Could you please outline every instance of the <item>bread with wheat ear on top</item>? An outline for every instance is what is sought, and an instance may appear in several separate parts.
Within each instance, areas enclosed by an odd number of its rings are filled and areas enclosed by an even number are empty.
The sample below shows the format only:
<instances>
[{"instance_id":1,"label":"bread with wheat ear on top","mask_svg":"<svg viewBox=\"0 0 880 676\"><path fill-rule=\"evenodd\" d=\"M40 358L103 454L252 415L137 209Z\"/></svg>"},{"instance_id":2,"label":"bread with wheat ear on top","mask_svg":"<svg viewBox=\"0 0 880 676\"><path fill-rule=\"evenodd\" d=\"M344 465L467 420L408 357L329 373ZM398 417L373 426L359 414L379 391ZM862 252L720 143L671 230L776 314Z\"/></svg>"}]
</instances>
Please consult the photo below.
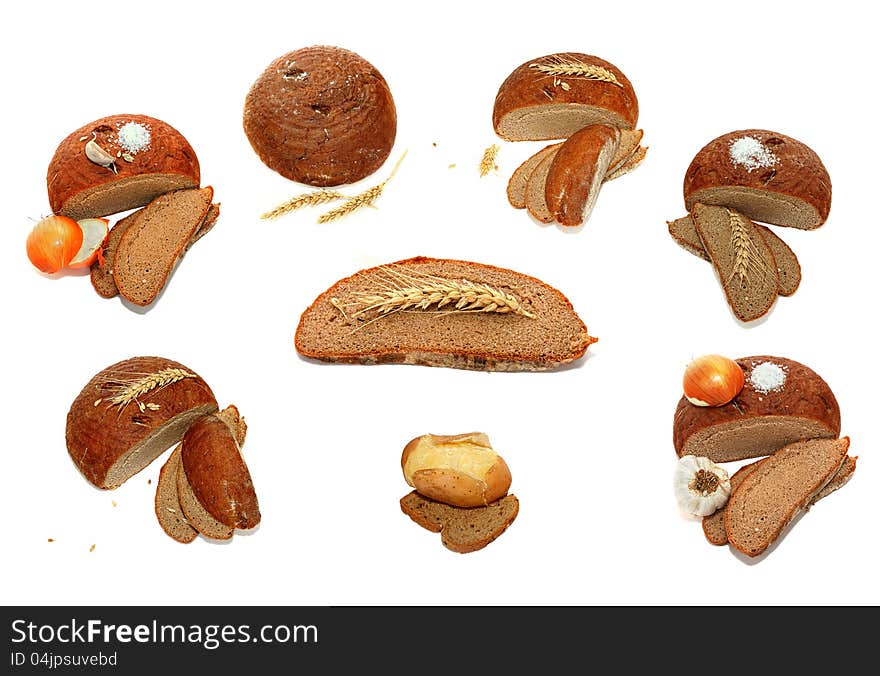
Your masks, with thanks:
<instances>
[{"instance_id":1,"label":"bread with wheat ear on top","mask_svg":"<svg viewBox=\"0 0 880 676\"><path fill-rule=\"evenodd\" d=\"M160 357L145 356L126 359L103 369L88 382L71 405L66 421L66 445L70 457L86 479L98 488L111 489L117 487L149 464L164 451L179 442L190 425L196 418L217 411L217 403L209 386L198 374L180 363Z\"/></svg>"},{"instance_id":2,"label":"bread with wheat ear on top","mask_svg":"<svg viewBox=\"0 0 880 676\"><path fill-rule=\"evenodd\" d=\"M467 261L418 257L360 271L339 281L321 295L303 312L295 336L295 347L302 356L332 362L367 364L398 363L480 370L512 371L553 369L581 358L595 340L563 294L541 281L515 271Z\"/></svg>"}]
</instances>

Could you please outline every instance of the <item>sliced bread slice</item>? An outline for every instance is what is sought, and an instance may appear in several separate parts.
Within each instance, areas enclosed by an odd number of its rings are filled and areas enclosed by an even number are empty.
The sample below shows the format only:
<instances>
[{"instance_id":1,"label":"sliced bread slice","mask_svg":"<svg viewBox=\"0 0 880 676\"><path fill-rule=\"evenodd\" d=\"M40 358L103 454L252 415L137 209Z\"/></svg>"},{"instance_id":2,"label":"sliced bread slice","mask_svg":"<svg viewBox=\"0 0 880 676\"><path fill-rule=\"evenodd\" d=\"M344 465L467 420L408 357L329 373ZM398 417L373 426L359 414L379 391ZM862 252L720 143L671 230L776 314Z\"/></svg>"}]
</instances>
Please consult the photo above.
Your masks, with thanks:
<instances>
[{"instance_id":1,"label":"sliced bread slice","mask_svg":"<svg viewBox=\"0 0 880 676\"><path fill-rule=\"evenodd\" d=\"M546 198L546 180L553 161L559 149L547 154L537 165L528 178L525 195L526 207L531 216L543 223L549 223L554 220L553 215L548 206Z\"/></svg>"},{"instance_id":2,"label":"sliced bread slice","mask_svg":"<svg viewBox=\"0 0 880 676\"><path fill-rule=\"evenodd\" d=\"M779 284L779 296L790 296L794 294L799 286L801 279L801 269L797 257L787 244L775 233L767 227L760 224L754 224L772 252L776 264ZM698 233L692 217L689 215L667 223L670 234L679 245L690 253L706 260L711 260L706 252Z\"/></svg>"},{"instance_id":3,"label":"sliced bread slice","mask_svg":"<svg viewBox=\"0 0 880 676\"><path fill-rule=\"evenodd\" d=\"M643 130L636 130L622 129L620 132L619 142L608 168L608 175L624 166L640 149L640 144L644 134Z\"/></svg>"},{"instance_id":4,"label":"sliced bread slice","mask_svg":"<svg viewBox=\"0 0 880 676\"><path fill-rule=\"evenodd\" d=\"M828 484L844 463L850 443L848 436L840 439L816 439L798 442L781 449L761 463L741 481L738 488L732 493L725 510L724 522L730 545L752 558L764 552L799 512L807 508L813 498Z\"/></svg>"},{"instance_id":5,"label":"sliced bread slice","mask_svg":"<svg viewBox=\"0 0 880 676\"><path fill-rule=\"evenodd\" d=\"M529 158L518 167L512 174L507 187L507 195L509 203L515 208L520 209L526 208L526 198L528 181L533 172L540 163L549 155L554 154L563 143L556 143L543 148Z\"/></svg>"},{"instance_id":6,"label":"sliced bread slice","mask_svg":"<svg viewBox=\"0 0 880 676\"><path fill-rule=\"evenodd\" d=\"M612 170L610 167L605 177L605 182L615 180L635 170L645 159L648 148L644 146L639 146L633 154L622 164Z\"/></svg>"},{"instance_id":7,"label":"sliced bread slice","mask_svg":"<svg viewBox=\"0 0 880 676\"><path fill-rule=\"evenodd\" d=\"M113 277L120 294L128 301L141 306L146 306L153 302L164 287L173 269L185 252L188 244L202 224L211 205L214 189L208 188L181 190L160 196L145 207L138 218L131 223L122 235L118 244L113 265Z\"/></svg>"},{"instance_id":8,"label":"sliced bread slice","mask_svg":"<svg viewBox=\"0 0 880 676\"><path fill-rule=\"evenodd\" d=\"M619 144L620 129L606 125L593 125L577 132L564 143L553 159L548 172L545 187L545 197L548 209L556 221L565 226L577 226L587 221L595 205L609 165Z\"/></svg>"},{"instance_id":9,"label":"sliced bread slice","mask_svg":"<svg viewBox=\"0 0 880 676\"><path fill-rule=\"evenodd\" d=\"M176 541L182 543L189 543L196 539L198 532L188 521L183 512L178 495L178 487L177 478L179 469L181 450L181 445L178 445L170 455L160 471L154 504L157 518L160 525L167 535Z\"/></svg>"},{"instance_id":10,"label":"sliced bread slice","mask_svg":"<svg viewBox=\"0 0 880 676\"><path fill-rule=\"evenodd\" d=\"M432 532L440 532L442 544L448 549L460 553L469 553L483 548L500 536L516 518L519 508L519 502L515 495L510 494L486 506L468 508L456 507L424 497L416 491L412 491L400 500L400 505L403 512L419 525Z\"/></svg>"},{"instance_id":11,"label":"sliced bread slice","mask_svg":"<svg viewBox=\"0 0 880 676\"><path fill-rule=\"evenodd\" d=\"M754 321L767 313L776 301L779 286L776 262L769 247L750 220L734 210L723 207L695 204L692 212L697 232L717 272L729 304L735 315L743 322Z\"/></svg>"},{"instance_id":12,"label":"sliced bread slice","mask_svg":"<svg viewBox=\"0 0 880 676\"><path fill-rule=\"evenodd\" d=\"M332 362L368 364L397 363L497 371L550 370L580 358L595 340L562 293L539 280L514 271L472 262L418 257L361 271L340 281L321 294L302 315L295 336L295 347L302 356Z\"/></svg>"}]
</instances>

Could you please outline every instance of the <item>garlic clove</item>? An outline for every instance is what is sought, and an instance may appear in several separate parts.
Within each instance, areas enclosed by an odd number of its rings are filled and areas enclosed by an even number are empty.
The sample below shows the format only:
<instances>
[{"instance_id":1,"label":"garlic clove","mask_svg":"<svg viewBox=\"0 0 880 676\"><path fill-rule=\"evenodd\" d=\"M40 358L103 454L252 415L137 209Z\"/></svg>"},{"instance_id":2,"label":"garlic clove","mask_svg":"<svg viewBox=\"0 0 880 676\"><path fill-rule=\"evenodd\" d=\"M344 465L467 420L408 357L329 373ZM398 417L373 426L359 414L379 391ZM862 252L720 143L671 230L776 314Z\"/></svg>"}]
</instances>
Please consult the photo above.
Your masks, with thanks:
<instances>
[{"instance_id":1,"label":"garlic clove","mask_svg":"<svg viewBox=\"0 0 880 676\"><path fill-rule=\"evenodd\" d=\"M85 144L85 155L90 161L100 166L111 169L116 174L115 158L103 149L95 140L97 135L93 131L93 138Z\"/></svg>"},{"instance_id":2,"label":"garlic clove","mask_svg":"<svg viewBox=\"0 0 880 676\"><path fill-rule=\"evenodd\" d=\"M675 470L673 482L676 499L679 507L682 511L700 517L710 515L725 505L730 495L730 483L727 471L707 458L685 455L680 458Z\"/></svg>"}]
</instances>

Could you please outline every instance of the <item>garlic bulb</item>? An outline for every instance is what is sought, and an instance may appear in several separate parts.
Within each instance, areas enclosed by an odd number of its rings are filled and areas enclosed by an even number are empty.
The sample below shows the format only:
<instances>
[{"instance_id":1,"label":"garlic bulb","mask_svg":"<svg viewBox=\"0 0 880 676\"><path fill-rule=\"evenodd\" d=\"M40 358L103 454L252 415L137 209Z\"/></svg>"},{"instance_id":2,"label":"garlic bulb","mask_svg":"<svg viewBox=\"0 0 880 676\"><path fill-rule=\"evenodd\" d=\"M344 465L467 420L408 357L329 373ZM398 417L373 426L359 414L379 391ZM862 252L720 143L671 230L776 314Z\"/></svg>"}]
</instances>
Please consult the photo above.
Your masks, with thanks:
<instances>
[{"instance_id":1,"label":"garlic bulb","mask_svg":"<svg viewBox=\"0 0 880 676\"><path fill-rule=\"evenodd\" d=\"M674 487L677 503L682 511L698 516L709 516L727 503L730 493L730 484L727 471L707 458L685 455L679 459L674 476Z\"/></svg>"}]
</instances>

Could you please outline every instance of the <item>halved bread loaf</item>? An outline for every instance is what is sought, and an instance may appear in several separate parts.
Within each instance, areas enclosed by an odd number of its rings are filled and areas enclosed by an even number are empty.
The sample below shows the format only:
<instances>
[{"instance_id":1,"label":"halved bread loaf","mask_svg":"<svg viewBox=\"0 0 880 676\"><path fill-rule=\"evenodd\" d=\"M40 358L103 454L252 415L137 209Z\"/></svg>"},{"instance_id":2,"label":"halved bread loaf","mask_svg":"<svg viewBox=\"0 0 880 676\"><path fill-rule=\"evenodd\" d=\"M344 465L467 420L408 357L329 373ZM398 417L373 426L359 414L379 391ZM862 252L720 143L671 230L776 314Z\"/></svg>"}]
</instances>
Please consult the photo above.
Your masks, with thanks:
<instances>
[{"instance_id":1,"label":"halved bread loaf","mask_svg":"<svg viewBox=\"0 0 880 676\"><path fill-rule=\"evenodd\" d=\"M776 261L771 250L752 222L741 214L727 207L708 206L696 203L692 212L696 228L705 249L714 265L729 305L735 315L743 322L753 321L765 315L773 305L777 297L779 286Z\"/></svg>"},{"instance_id":2,"label":"halved bread loaf","mask_svg":"<svg viewBox=\"0 0 880 676\"><path fill-rule=\"evenodd\" d=\"M302 315L295 336L296 350L303 356L333 362L369 364L400 363L496 371L549 370L580 358L595 340L562 293L539 280L517 272L472 262L419 257L361 271L340 281L319 296Z\"/></svg>"},{"instance_id":3,"label":"halved bread loaf","mask_svg":"<svg viewBox=\"0 0 880 676\"><path fill-rule=\"evenodd\" d=\"M739 486L731 495L726 507L724 520L729 542L734 548L751 557L761 555L798 513L807 508L811 501L829 482L843 465L850 444L847 436L840 439L816 439L797 442L783 448L761 463L740 482Z\"/></svg>"},{"instance_id":4,"label":"halved bread loaf","mask_svg":"<svg viewBox=\"0 0 880 676\"><path fill-rule=\"evenodd\" d=\"M620 135L618 128L605 125L591 125L575 133L566 141L555 155L549 168L545 185L545 195L547 206L556 221L565 226L578 226L588 219L597 199L609 165L618 147Z\"/></svg>"},{"instance_id":5,"label":"halved bread loaf","mask_svg":"<svg viewBox=\"0 0 880 676\"><path fill-rule=\"evenodd\" d=\"M189 522L184 514L179 500L177 480L180 462L181 450L181 445L178 445L170 455L160 471L154 505L155 512L160 525L167 535L178 542L183 543L189 543L196 539L198 532Z\"/></svg>"},{"instance_id":6,"label":"halved bread loaf","mask_svg":"<svg viewBox=\"0 0 880 676\"><path fill-rule=\"evenodd\" d=\"M127 300L137 305L146 306L153 302L164 287L175 266L186 251L187 246L203 223L211 205L214 189L207 187L202 189L182 190L163 195L153 200L125 230L117 246L113 264L113 277L120 294Z\"/></svg>"},{"instance_id":7,"label":"halved bread loaf","mask_svg":"<svg viewBox=\"0 0 880 676\"><path fill-rule=\"evenodd\" d=\"M506 140L516 141L567 138L582 128L594 124L607 124L626 129L634 129L638 118L638 102L631 83L617 67L601 58L581 53L565 52L545 56L528 61L514 70L498 89L493 112L493 123L496 133Z\"/></svg>"},{"instance_id":8,"label":"halved bread loaf","mask_svg":"<svg viewBox=\"0 0 880 676\"><path fill-rule=\"evenodd\" d=\"M178 131L163 121L143 115L113 115L96 120L74 131L60 143L48 167L47 180L49 201L53 213L69 216L75 220L110 215L145 205L158 196L173 190L197 187L200 181L199 163L194 150ZM114 160L112 168L91 161L86 153L87 144L92 143ZM135 149L131 136L138 143Z\"/></svg>"},{"instance_id":9,"label":"halved bread loaf","mask_svg":"<svg viewBox=\"0 0 880 676\"><path fill-rule=\"evenodd\" d=\"M114 489L145 467L164 451L180 441L187 429L194 420L217 410L217 403L207 383L193 371L177 362L159 357L135 357L114 364L101 371L90 380L75 399L67 415L66 444L71 458L86 479L99 488Z\"/></svg>"},{"instance_id":10,"label":"halved bread loaf","mask_svg":"<svg viewBox=\"0 0 880 676\"><path fill-rule=\"evenodd\" d=\"M801 279L801 270L799 262L795 254L782 239L766 226L755 224L756 228L772 252L776 264L779 287L779 296L790 296L794 294L799 286ZM711 260L705 249L697 231L692 217L689 215L667 223L670 234L677 243L683 248L694 255L707 260Z\"/></svg>"},{"instance_id":11,"label":"halved bread loaf","mask_svg":"<svg viewBox=\"0 0 880 676\"><path fill-rule=\"evenodd\" d=\"M508 200L513 207L518 209L522 209L526 208L526 194L528 181L533 172L542 161L550 155L555 153L562 144L557 143L547 146L540 150L525 161L514 171L509 180L507 188L507 194Z\"/></svg>"},{"instance_id":12,"label":"halved bread loaf","mask_svg":"<svg viewBox=\"0 0 880 676\"><path fill-rule=\"evenodd\" d=\"M550 168L558 151L557 147L545 156L537 165L528 178L525 195L526 207L530 215L542 223L551 223L554 219L553 214L550 210L546 198L546 183Z\"/></svg>"},{"instance_id":13,"label":"halved bread loaf","mask_svg":"<svg viewBox=\"0 0 880 676\"><path fill-rule=\"evenodd\" d=\"M513 495L508 495L486 506L469 508L455 507L425 497L414 491L404 496L400 501L402 511L418 524L431 532L440 532L443 545L450 550L460 553L469 553L483 548L500 536L516 518L519 508L518 499Z\"/></svg>"},{"instance_id":14,"label":"halved bread loaf","mask_svg":"<svg viewBox=\"0 0 880 676\"><path fill-rule=\"evenodd\" d=\"M690 164L684 179L684 196L686 207L690 212L696 203L729 207L752 219L772 224L807 229L817 228L827 220L831 203L831 180L817 153L804 144L790 137L772 131L751 129L732 132L716 138L699 151Z\"/></svg>"}]
</instances>

